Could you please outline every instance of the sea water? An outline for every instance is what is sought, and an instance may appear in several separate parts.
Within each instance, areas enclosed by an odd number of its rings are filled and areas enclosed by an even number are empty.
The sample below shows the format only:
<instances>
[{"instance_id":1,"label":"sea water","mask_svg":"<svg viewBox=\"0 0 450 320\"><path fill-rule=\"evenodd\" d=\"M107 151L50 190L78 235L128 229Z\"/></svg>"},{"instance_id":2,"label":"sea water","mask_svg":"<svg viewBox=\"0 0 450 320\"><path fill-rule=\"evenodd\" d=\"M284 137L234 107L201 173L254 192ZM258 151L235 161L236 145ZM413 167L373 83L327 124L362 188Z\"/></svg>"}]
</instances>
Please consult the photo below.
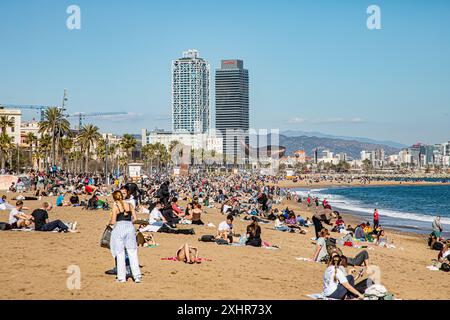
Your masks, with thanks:
<instances>
[{"instance_id":1,"label":"sea water","mask_svg":"<svg viewBox=\"0 0 450 320\"><path fill-rule=\"evenodd\" d=\"M298 193L305 197L309 194L322 200L326 198L332 206L334 210L341 210L356 215L362 216L362 221L366 220L372 222L373 212L376 207L378 209L380 218L380 224L392 228L423 233L429 233L431 230L431 223L437 215L441 216L441 221L444 226L446 236L450 235L450 185L433 185L429 186L375 186L353 187L333 187L321 189L297 189Z\"/></svg>"}]
</instances>

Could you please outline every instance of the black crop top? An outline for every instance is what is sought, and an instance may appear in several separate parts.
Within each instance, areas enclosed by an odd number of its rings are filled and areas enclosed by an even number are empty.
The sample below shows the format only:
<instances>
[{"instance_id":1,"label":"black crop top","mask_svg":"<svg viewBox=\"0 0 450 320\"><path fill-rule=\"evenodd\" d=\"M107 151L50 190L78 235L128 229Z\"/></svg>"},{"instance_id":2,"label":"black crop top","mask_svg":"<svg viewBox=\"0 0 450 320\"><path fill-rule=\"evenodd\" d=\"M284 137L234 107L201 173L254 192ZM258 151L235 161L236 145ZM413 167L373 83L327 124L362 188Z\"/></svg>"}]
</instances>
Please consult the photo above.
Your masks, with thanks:
<instances>
[{"instance_id":1,"label":"black crop top","mask_svg":"<svg viewBox=\"0 0 450 320\"><path fill-rule=\"evenodd\" d=\"M116 217L116 221L132 221L132 211L125 211L118 213Z\"/></svg>"},{"instance_id":2,"label":"black crop top","mask_svg":"<svg viewBox=\"0 0 450 320\"><path fill-rule=\"evenodd\" d=\"M132 212L130 211L126 211L128 212L124 212L117 214L116 221L131 221L132 219ZM124 214L127 213L127 215Z\"/></svg>"}]
</instances>

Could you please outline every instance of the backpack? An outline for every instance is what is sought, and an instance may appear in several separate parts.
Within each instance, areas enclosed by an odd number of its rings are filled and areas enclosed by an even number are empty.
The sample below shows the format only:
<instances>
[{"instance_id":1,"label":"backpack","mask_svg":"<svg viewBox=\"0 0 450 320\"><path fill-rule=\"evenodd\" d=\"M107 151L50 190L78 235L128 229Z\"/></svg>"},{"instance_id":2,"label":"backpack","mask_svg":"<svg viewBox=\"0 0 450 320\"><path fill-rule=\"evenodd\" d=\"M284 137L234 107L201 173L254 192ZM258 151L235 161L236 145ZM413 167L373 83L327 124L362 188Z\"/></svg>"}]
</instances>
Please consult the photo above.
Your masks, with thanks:
<instances>
[{"instance_id":1,"label":"backpack","mask_svg":"<svg viewBox=\"0 0 450 320\"><path fill-rule=\"evenodd\" d=\"M8 224L3 222L0 222L0 231L8 230L9 228L8 229Z\"/></svg>"},{"instance_id":2,"label":"backpack","mask_svg":"<svg viewBox=\"0 0 450 320\"><path fill-rule=\"evenodd\" d=\"M449 263L445 263L445 262L441 264L440 270L445 272L449 272L450 270L450 265Z\"/></svg>"},{"instance_id":3,"label":"backpack","mask_svg":"<svg viewBox=\"0 0 450 320\"><path fill-rule=\"evenodd\" d=\"M337 248L336 243L336 239L332 238L330 238L326 240L326 249L329 257L332 257L332 254L335 253L342 257L343 255L343 251L342 253L341 249Z\"/></svg>"},{"instance_id":4,"label":"backpack","mask_svg":"<svg viewBox=\"0 0 450 320\"><path fill-rule=\"evenodd\" d=\"M216 242L218 245L227 245L229 244L227 240L223 239L217 239Z\"/></svg>"},{"instance_id":5,"label":"backpack","mask_svg":"<svg viewBox=\"0 0 450 320\"><path fill-rule=\"evenodd\" d=\"M203 235L200 239L199 237L199 241L206 242L215 242L215 237L212 235Z\"/></svg>"}]
</instances>

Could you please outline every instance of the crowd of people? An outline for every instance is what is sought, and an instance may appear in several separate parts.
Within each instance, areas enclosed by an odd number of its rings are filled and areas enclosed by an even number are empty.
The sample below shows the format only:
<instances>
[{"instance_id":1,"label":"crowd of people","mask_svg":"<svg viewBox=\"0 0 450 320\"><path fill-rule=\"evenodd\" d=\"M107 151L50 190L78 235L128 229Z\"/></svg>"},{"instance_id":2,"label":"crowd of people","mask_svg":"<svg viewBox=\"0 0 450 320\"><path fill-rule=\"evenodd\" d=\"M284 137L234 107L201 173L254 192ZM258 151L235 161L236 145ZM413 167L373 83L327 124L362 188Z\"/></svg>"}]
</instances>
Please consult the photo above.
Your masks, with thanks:
<instances>
[{"instance_id":1,"label":"crowd of people","mask_svg":"<svg viewBox=\"0 0 450 320\"><path fill-rule=\"evenodd\" d=\"M55 206L79 206L87 210L109 210L111 215L109 223L110 233L109 248L114 259L114 268L106 273L116 275L117 282L126 282L130 277L137 283L142 281L138 255L138 245L149 241L155 244L153 233L162 233L194 235L196 226L211 225L204 213L209 209L215 208L223 217L214 234L201 236L198 241L211 242L220 245L238 245L256 247L271 246L262 230L261 225L273 226L274 230L296 234L305 235L309 229L314 229L315 249L311 249L312 261L327 264L323 279L323 293L326 298L337 299L361 299L368 288L380 284L368 276L373 266L369 263L369 252L362 249L354 258L344 255L341 248L354 247L358 244L371 244L383 247L389 247L386 231L381 225L379 212L375 208L372 222L364 222L353 227L345 223L340 213L332 208L327 199L312 198L309 194L305 199L297 193L277 186L281 178L254 174L240 175L227 175L211 174L206 172L177 176L159 173L141 177L138 181L121 177L108 177L112 184L107 186L105 176L94 174L74 174L59 172L50 174L30 172L29 176L11 184L10 191L16 193L15 204L11 205L4 196L0 201L0 209L10 210L9 221L3 224L3 230L31 228L38 231L76 232L78 224L48 219L53 206L49 197L56 197ZM439 248L439 260L442 265L449 257L449 242L441 239L442 225L438 218L433 224L433 234L429 244L431 248ZM177 250L174 259L190 264L201 263L198 248L186 243ZM41 201L43 197L44 202L30 214L24 213L28 209L23 205L27 201ZM244 234L239 234L234 225L236 218L247 223ZM301 206L311 214L311 218L295 213L294 206ZM138 214L143 215L145 219L138 218ZM23 194L33 195L28 197Z\"/></svg>"}]
</instances>

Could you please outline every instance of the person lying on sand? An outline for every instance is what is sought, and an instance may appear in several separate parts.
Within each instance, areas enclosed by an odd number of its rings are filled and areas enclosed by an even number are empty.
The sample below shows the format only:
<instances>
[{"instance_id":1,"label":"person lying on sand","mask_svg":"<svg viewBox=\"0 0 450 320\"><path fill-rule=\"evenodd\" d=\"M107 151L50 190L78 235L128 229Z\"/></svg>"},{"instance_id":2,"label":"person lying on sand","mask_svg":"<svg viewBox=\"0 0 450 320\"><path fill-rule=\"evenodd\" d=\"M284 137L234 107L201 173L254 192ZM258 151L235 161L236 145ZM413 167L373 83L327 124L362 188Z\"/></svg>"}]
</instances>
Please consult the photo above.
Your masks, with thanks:
<instances>
[{"instance_id":1,"label":"person lying on sand","mask_svg":"<svg viewBox=\"0 0 450 320\"><path fill-rule=\"evenodd\" d=\"M201 263L201 260L198 259L198 248L190 246L186 243L177 250L176 256L178 260L179 261L191 264L197 263Z\"/></svg>"}]
</instances>

